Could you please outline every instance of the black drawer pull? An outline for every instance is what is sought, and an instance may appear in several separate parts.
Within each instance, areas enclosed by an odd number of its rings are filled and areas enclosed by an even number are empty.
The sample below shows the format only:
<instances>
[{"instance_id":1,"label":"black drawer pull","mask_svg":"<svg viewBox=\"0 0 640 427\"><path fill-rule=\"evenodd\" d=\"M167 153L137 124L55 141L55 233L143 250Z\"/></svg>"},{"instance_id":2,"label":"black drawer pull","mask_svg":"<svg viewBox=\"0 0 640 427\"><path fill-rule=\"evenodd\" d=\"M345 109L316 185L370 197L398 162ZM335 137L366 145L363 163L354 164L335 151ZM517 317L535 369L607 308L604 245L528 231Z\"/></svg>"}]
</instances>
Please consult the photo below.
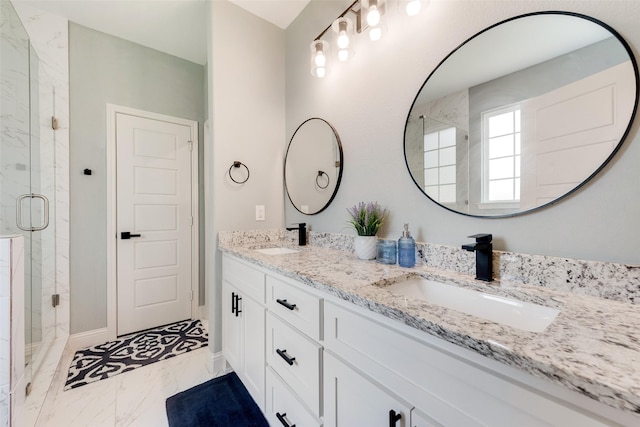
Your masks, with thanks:
<instances>
[{"instance_id":1,"label":"black drawer pull","mask_svg":"<svg viewBox=\"0 0 640 427\"><path fill-rule=\"evenodd\" d=\"M280 422L281 422L284 427L296 427L295 424L290 425L285 419L286 415L286 413L281 414L278 412L277 411L276 416Z\"/></svg>"},{"instance_id":2,"label":"black drawer pull","mask_svg":"<svg viewBox=\"0 0 640 427\"><path fill-rule=\"evenodd\" d=\"M398 421L402 418L402 414L400 413L396 413L395 410L390 410L389 413L389 427L395 427L397 422Z\"/></svg>"},{"instance_id":3,"label":"black drawer pull","mask_svg":"<svg viewBox=\"0 0 640 427\"><path fill-rule=\"evenodd\" d=\"M290 310L294 310L296 308L296 304L292 304L288 303L286 299L282 300L280 299L276 299L276 302L282 305L288 309Z\"/></svg>"},{"instance_id":4,"label":"black drawer pull","mask_svg":"<svg viewBox=\"0 0 640 427\"><path fill-rule=\"evenodd\" d=\"M289 357L286 353L286 349L284 350L277 349L276 351L279 356L280 356L291 366L295 360L295 357Z\"/></svg>"},{"instance_id":5,"label":"black drawer pull","mask_svg":"<svg viewBox=\"0 0 640 427\"><path fill-rule=\"evenodd\" d=\"M232 292L232 313L235 313L236 318L243 311L239 309L239 303L242 299L239 294L234 294L236 293Z\"/></svg>"}]
</instances>

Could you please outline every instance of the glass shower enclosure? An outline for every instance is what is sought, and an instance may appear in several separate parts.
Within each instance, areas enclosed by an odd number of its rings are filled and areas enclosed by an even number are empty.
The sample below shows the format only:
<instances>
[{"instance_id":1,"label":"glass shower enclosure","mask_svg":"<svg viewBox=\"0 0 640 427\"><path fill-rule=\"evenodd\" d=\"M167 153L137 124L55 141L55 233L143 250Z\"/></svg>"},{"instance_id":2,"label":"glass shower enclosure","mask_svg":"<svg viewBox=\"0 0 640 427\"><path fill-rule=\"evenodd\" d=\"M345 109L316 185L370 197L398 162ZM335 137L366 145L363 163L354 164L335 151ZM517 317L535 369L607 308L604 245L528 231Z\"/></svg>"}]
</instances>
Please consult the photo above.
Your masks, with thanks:
<instances>
[{"instance_id":1,"label":"glass shower enclosure","mask_svg":"<svg viewBox=\"0 0 640 427\"><path fill-rule=\"evenodd\" d=\"M0 153L0 235L23 235L25 240L25 372L27 385L32 382L56 334L56 313L54 305L56 292L55 173L54 88L30 43L28 35L10 2L2 1L0 5L0 30L1 34L0 55L0 77L1 81L0 106L1 136Z\"/></svg>"}]
</instances>

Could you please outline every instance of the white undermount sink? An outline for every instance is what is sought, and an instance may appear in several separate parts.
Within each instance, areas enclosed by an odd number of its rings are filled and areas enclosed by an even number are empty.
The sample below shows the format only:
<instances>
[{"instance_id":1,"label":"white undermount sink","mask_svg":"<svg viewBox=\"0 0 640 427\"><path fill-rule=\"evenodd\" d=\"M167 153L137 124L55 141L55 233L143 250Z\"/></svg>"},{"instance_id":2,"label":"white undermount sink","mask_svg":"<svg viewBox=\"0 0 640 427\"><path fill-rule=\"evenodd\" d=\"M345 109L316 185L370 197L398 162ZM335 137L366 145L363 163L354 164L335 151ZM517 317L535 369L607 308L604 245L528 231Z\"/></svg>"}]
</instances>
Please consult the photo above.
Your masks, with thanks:
<instances>
[{"instance_id":1,"label":"white undermount sink","mask_svg":"<svg viewBox=\"0 0 640 427\"><path fill-rule=\"evenodd\" d=\"M476 316L483 319L531 332L542 332L559 315L559 310L537 304L511 299L453 285L422 278L412 278L390 285L385 288L394 294L416 299L420 299L439 306Z\"/></svg>"},{"instance_id":2,"label":"white undermount sink","mask_svg":"<svg viewBox=\"0 0 640 427\"><path fill-rule=\"evenodd\" d=\"M255 249L255 251L263 254L270 255L279 255L290 254L300 252L297 250L285 247L270 247L272 248Z\"/></svg>"}]
</instances>

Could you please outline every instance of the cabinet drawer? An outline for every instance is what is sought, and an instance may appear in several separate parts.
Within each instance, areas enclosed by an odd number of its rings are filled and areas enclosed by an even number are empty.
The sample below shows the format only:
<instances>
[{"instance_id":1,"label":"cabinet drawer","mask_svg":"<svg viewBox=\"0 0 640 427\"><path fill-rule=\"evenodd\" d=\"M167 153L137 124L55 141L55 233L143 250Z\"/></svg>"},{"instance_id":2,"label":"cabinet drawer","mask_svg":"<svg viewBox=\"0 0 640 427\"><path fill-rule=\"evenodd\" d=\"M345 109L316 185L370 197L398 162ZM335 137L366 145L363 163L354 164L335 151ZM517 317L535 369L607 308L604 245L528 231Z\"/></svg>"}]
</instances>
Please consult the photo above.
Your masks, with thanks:
<instances>
[{"instance_id":1,"label":"cabinet drawer","mask_svg":"<svg viewBox=\"0 0 640 427\"><path fill-rule=\"evenodd\" d=\"M269 365L301 399L316 417L320 415L320 383L322 347L318 344L294 329L269 311L267 315L267 361Z\"/></svg>"},{"instance_id":2,"label":"cabinet drawer","mask_svg":"<svg viewBox=\"0 0 640 427\"><path fill-rule=\"evenodd\" d=\"M248 264L225 255L223 258L223 278L227 281L258 302L265 304L265 274Z\"/></svg>"},{"instance_id":3,"label":"cabinet drawer","mask_svg":"<svg viewBox=\"0 0 640 427\"><path fill-rule=\"evenodd\" d=\"M269 310L275 313L295 327L315 340L321 340L321 324L320 317L322 300L317 296L300 289L295 285L286 282L280 279L271 276L267 276L267 285L268 299L267 303Z\"/></svg>"},{"instance_id":4,"label":"cabinet drawer","mask_svg":"<svg viewBox=\"0 0 640 427\"><path fill-rule=\"evenodd\" d=\"M318 427L323 424L306 410L292 391L283 382L271 368L267 368L266 377L266 417L270 425L275 426L284 426L286 422L290 426L305 426Z\"/></svg>"}]
</instances>

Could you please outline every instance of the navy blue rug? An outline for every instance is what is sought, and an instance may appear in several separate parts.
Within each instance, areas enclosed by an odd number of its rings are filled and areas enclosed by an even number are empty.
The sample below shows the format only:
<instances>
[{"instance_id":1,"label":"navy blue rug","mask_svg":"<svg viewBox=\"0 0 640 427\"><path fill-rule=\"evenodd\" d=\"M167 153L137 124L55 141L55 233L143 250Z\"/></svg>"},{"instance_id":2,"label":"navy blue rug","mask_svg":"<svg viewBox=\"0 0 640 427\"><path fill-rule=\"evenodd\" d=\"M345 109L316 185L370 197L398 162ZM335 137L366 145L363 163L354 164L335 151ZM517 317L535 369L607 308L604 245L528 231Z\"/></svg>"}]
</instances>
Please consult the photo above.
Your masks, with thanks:
<instances>
[{"instance_id":1,"label":"navy blue rug","mask_svg":"<svg viewBox=\"0 0 640 427\"><path fill-rule=\"evenodd\" d=\"M166 410L170 427L268 427L269 425L259 408L234 372L211 380L168 398L166 402Z\"/></svg>"}]
</instances>

